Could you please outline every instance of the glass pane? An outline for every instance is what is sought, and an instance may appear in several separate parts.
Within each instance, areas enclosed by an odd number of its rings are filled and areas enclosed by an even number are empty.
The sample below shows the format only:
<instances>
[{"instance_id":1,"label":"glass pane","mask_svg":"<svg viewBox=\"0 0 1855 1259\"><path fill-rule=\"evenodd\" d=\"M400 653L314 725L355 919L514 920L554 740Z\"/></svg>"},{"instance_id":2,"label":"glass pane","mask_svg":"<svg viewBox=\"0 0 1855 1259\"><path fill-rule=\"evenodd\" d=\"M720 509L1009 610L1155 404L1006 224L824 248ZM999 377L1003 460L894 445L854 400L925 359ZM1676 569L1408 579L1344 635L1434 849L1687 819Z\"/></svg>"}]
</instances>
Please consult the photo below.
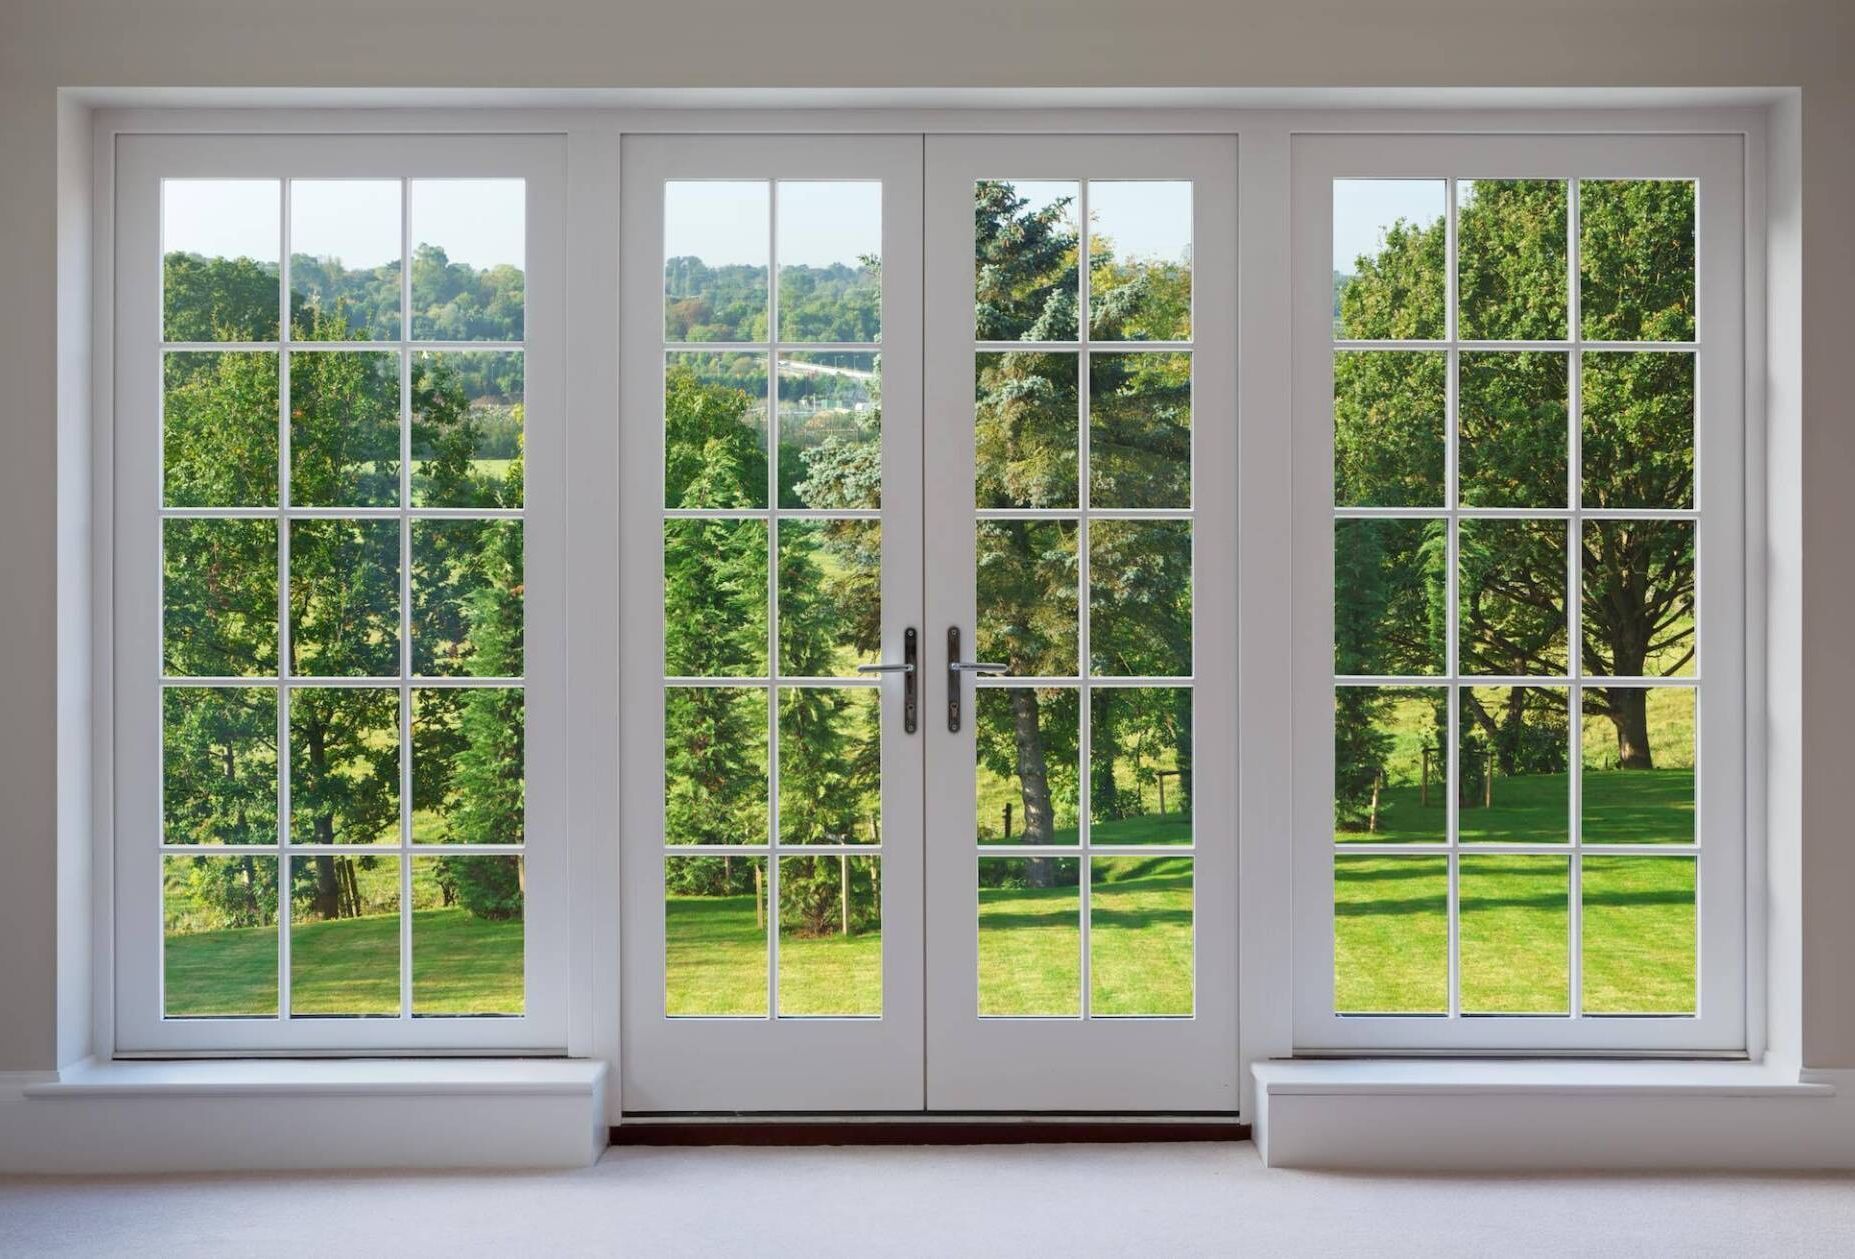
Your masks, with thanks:
<instances>
[{"instance_id":1,"label":"glass pane","mask_svg":"<svg viewBox=\"0 0 1855 1259\"><path fill-rule=\"evenodd\" d=\"M1562 340L1568 337L1567 307L1568 263L1567 228L1568 202L1566 182L1559 180L1480 180L1457 181L1458 226L1459 336L1473 340Z\"/></svg>"},{"instance_id":2,"label":"glass pane","mask_svg":"<svg viewBox=\"0 0 1855 1259\"><path fill-rule=\"evenodd\" d=\"M1690 857L1651 858L1588 856L1583 859L1582 978L1583 1008L1587 1014L1693 1014L1696 1009L1696 861Z\"/></svg>"},{"instance_id":3,"label":"glass pane","mask_svg":"<svg viewBox=\"0 0 1855 1259\"><path fill-rule=\"evenodd\" d=\"M768 258L769 212L768 185L761 181L667 181L664 188L665 338L670 341L766 341L768 330Z\"/></svg>"},{"instance_id":4,"label":"glass pane","mask_svg":"<svg viewBox=\"0 0 1855 1259\"><path fill-rule=\"evenodd\" d=\"M1188 181L1089 181L1090 336L1102 340L1185 340L1192 336L1193 185Z\"/></svg>"},{"instance_id":5,"label":"glass pane","mask_svg":"<svg viewBox=\"0 0 1855 1259\"><path fill-rule=\"evenodd\" d=\"M881 1016L883 1003L879 862L875 857L824 855L813 857L781 857L779 864L780 935L778 967L779 1009L782 1016Z\"/></svg>"},{"instance_id":6,"label":"glass pane","mask_svg":"<svg viewBox=\"0 0 1855 1259\"><path fill-rule=\"evenodd\" d=\"M1687 341L1695 338L1695 184L1684 180L1586 180L1580 182L1581 318L1584 338L1603 341Z\"/></svg>"},{"instance_id":7,"label":"glass pane","mask_svg":"<svg viewBox=\"0 0 1855 1259\"><path fill-rule=\"evenodd\" d=\"M1696 636L1696 579L1695 528L1692 521L1605 521L1586 521L1583 531L1583 581L1582 620L1584 668L1588 674L1607 676L1692 676L1695 670Z\"/></svg>"},{"instance_id":8,"label":"glass pane","mask_svg":"<svg viewBox=\"0 0 1855 1259\"><path fill-rule=\"evenodd\" d=\"M669 676L765 676L768 672L767 615L767 526L764 521L673 519L664 521L664 596L665 670Z\"/></svg>"},{"instance_id":9,"label":"glass pane","mask_svg":"<svg viewBox=\"0 0 1855 1259\"><path fill-rule=\"evenodd\" d=\"M1075 341L1078 334L1078 231L1076 222L1078 186L1075 182L980 180L975 186L975 338L982 341Z\"/></svg>"},{"instance_id":10,"label":"glass pane","mask_svg":"<svg viewBox=\"0 0 1855 1259\"><path fill-rule=\"evenodd\" d=\"M1339 842L1448 842L1447 691L1349 686L1335 689L1335 742L1334 839Z\"/></svg>"},{"instance_id":11,"label":"glass pane","mask_svg":"<svg viewBox=\"0 0 1855 1259\"><path fill-rule=\"evenodd\" d=\"M666 1014L670 1016L765 1016L768 1012L767 873L765 857L704 856L667 858L665 862Z\"/></svg>"},{"instance_id":12,"label":"glass pane","mask_svg":"<svg viewBox=\"0 0 1855 1259\"><path fill-rule=\"evenodd\" d=\"M418 843L519 845L525 841L525 693L519 688L412 688L412 841Z\"/></svg>"},{"instance_id":13,"label":"glass pane","mask_svg":"<svg viewBox=\"0 0 1855 1259\"><path fill-rule=\"evenodd\" d=\"M1094 1016L1190 1016L1194 1009L1194 928L1193 861L1187 857L1131 858L1092 858L1091 862L1090 1011Z\"/></svg>"},{"instance_id":14,"label":"glass pane","mask_svg":"<svg viewBox=\"0 0 1855 1259\"><path fill-rule=\"evenodd\" d=\"M1446 253L1445 186L1442 180L1342 179L1333 184L1334 336L1345 339L1441 339L1445 334Z\"/></svg>"},{"instance_id":15,"label":"glass pane","mask_svg":"<svg viewBox=\"0 0 1855 1259\"><path fill-rule=\"evenodd\" d=\"M882 479L880 354L820 351L783 354L779 361L778 401L780 430L779 461L779 506L820 509L855 509L880 507Z\"/></svg>"},{"instance_id":16,"label":"glass pane","mask_svg":"<svg viewBox=\"0 0 1855 1259\"><path fill-rule=\"evenodd\" d=\"M779 523L779 602L780 672L789 677L855 677L857 664L878 662L881 648L881 522L873 520L802 521L782 519Z\"/></svg>"},{"instance_id":17,"label":"glass pane","mask_svg":"<svg viewBox=\"0 0 1855 1259\"><path fill-rule=\"evenodd\" d=\"M291 336L298 341L398 340L401 324L402 186L399 180L292 180L290 186L290 242Z\"/></svg>"},{"instance_id":18,"label":"glass pane","mask_svg":"<svg viewBox=\"0 0 1855 1259\"><path fill-rule=\"evenodd\" d=\"M1398 351L1340 351L1334 355L1334 501L1336 506L1443 507L1445 496L1445 439L1447 416L1447 354L1442 352Z\"/></svg>"},{"instance_id":19,"label":"glass pane","mask_svg":"<svg viewBox=\"0 0 1855 1259\"><path fill-rule=\"evenodd\" d=\"M266 688L174 688L164 689L162 742L163 842L167 844L270 845L277 844L277 691Z\"/></svg>"},{"instance_id":20,"label":"glass pane","mask_svg":"<svg viewBox=\"0 0 1855 1259\"><path fill-rule=\"evenodd\" d=\"M767 506L767 355L763 352L674 352L666 356L665 395L665 504L672 508L734 508Z\"/></svg>"},{"instance_id":21,"label":"glass pane","mask_svg":"<svg viewBox=\"0 0 1855 1259\"><path fill-rule=\"evenodd\" d=\"M1429 675L1443 672L1445 628L1440 610L1446 597L1446 522L1441 520L1345 519L1334 522L1334 595L1335 673L1341 675Z\"/></svg>"},{"instance_id":22,"label":"glass pane","mask_svg":"<svg viewBox=\"0 0 1855 1259\"><path fill-rule=\"evenodd\" d=\"M1694 507L1694 474L1695 358L1692 354L1645 352L1610 353L1588 352L1583 355L1581 467L1583 506L1616 509L1685 509Z\"/></svg>"},{"instance_id":23,"label":"glass pane","mask_svg":"<svg viewBox=\"0 0 1855 1259\"><path fill-rule=\"evenodd\" d=\"M394 352L316 352L290 355L291 501L297 506L391 506L399 503L399 355Z\"/></svg>"},{"instance_id":24,"label":"glass pane","mask_svg":"<svg viewBox=\"0 0 1855 1259\"><path fill-rule=\"evenodd\" d=\"M289 694L291 839L300 845L398 843L400 780L399 702L397 690L371 687L295 688Z\"/></svg>"},{"instance_id":25,"label":"glass pane","mask_svg":"<svg viewBox=\"0 0 1855 1259\"><path fill-rule=\"evenodd\" d=\"M171 506L275 506L278 492L279 362L276 352L172 353L164 357L163 428L164 504Z\"/></svg>"},{"instance_id":26,"label":"glass pane","mask_svg":"<svg viewBox=\"0 0 1855 1259\"><path fill-rule=\"evenodd\" d=\"M665 691L665 772L664 835L666 844L767 844L768 837L767 691L757 688L711 687L671 688Z\"/></svg>"},{"instance_id":27,"label":"glass pane","mask_svg":"<svg viewBox=\"0 0 1855 1259\"><path fill-rule=\"evenodd\" d=\"M323 855L292 858L291 1011L294 1016L397 1015L400 1008L400 944L401 858L372 855Z\"/></svg>"},{"instance_id":28,"label":"glass pane","mask_svg":"<svg viewBox=\"0 0 1855 1259\"><path fill-rule=\"evenodd\" d=\"M525 951L524 946L525 870L520 856L448 856L414 859L412 934L412 1011L414 1015L521 1015L525 1007Z\"/></svg>"},{"instance_id":29,"label":"glass pane","mask_svg":"<svg viewBox=\"0 0 1855 1259\"><path fill-rule=\"evenodd\" d=\"M1568 671L1566 589L1567 579L1566 526L1562 521L1513 519L1472 519L1461 521L1459 540L1460 576L1460 668L1463 673L1514 676L1563 675Z\"/></svg>"},{"instance_id":30,"label":"glass pane","mask_svg":"<svg viewBox=\"0 0 1855 1259\"><path fill-rule=\"evenodd\" d=\"M1079 862L1073 858L980 858L978 864L978 993L980 1016L1078 1016L1081 1011Z\"/></svg>"},{"instance_id":31,"label":"glass pane","mask_svg":"<svg viewBox=\"0 0 1855 1259\"><path fill-rule=\"evenodd\" d=\"M244 855L224 857L170 857L163 859L163 1012L169 1018L276 1016L278 1004L277 857Z\"/></svg>"},{"instance_id":32,"label":"glass pane","mask_svg":"<svg viewBox=\"0 0 1855 1259\"><path fill-rule=\"evenodd\" d=\"M432 676L520 677L523 673L524 596L522 520L415 519L411 523L411 630L414 674Z\"/></svg>"},{"instance_id":33,"label":"glass pane","mask_svg":"<svg viewBox=\"0 0 1855 1259\"><path fill-rule=\"evenodd\" d=\"M276 180L162 180L163 338L175 342L274 341L279 337L280 184Z\"/></svg>"},{"instance_id":34,"label":"glass pane","mask_svg":"<svg viewBox=\"0 0 1855 1259\"><path fill-rule=\"evenodd\" d=\"M1342 857L1335 857L1335 941L1334 1009L1341 1013L1447 1013L1448 1004L1448 859L1444 857Z\"/></svg>"},{"instance_id":35,"label":"glass pane","mask_svg":"<svg viewBox=\"0 0 1855 1259\"><path fill-rule=\"evenodd\" d=\"M881 838L881 757L880 692L875 688L806 687L781 690L779 720L779 837L782 844L879 843Z\"/></svg>"},{"instance_id":36,"label":"glass pane","mask_svg":"<svg viewBox=\"0 0 1855 1259\"><path fill-rule=\"evenodd\" d=\"M1075 845L1078 841L1080 788L1079 698L1076 688L983 688L977 688L974 696L977 771L976 788L978 842Z\"/></svg>"},{"instance_id":37,"label":"glass pane","mask_svg":"<svg viewBox=\"0 0 1855 1259\"><path fill-rule=\"evenodd\" d=\"M297 676L393 676L399 674L399 521L390 519L297 519L290 522L290 610L291 672Z\"/></svg>"},{"instance_id":38,"label":"glass pane","mask_svg":"<svg viewBox=\"0 0 1855 1259\"><path fill-rule=\"evenodd\" d=\"M1586 843L1692 843L1696 841L1696 692L1686 688L1635 688L1615 686L1583 690L1582 759L1582 837Z\"/></svg>"},{"instance_id":39,"label":"glass pane","mask_svg":"<svg viewBox=\"0 0 1855 1259\"><path fill-rule=\"evenodd\" d=\"M1098 353L1090 355L1090 504L1098 508L1190 508L1192 501L1192 359L1189 353Z\"/></svg>"},{"instance_id":40,"label":"glass pane","mask_svg":"<svg viewBox=\"0 0 1855 1259\"><path fill-rule=\"evenodd\" d=\"M1010 674L1025 677L1066 677L1078 674L1077 577L1077 525L1062 521L981 521L977 526L977 660L1008 663Z\"/></svg>"},{"instance_id":41,"label":"glass pane","mask_svg":"<svg viewBox=\"0 0 1855 1259\"><path fill-rule=\"evenodd\" d=\"M460 341L519 341L524 337L525 181L518 179L410 180L412 338L416 340Z\"/></svg>"},{"instance_id":42,"label":"glass pane","mask_svg":"<svg viewBox=\"0 0 1855 1259\"><path fill-rule=\"evenodd\" d=\"M1460 691L1458 786L1460 797L1458 822L1461 842L1569 843L1569 750L1568 687L1464 687Z\"/></svg>"},{"instance_id":43,"label":"glass pane","mask_svg":"<svg viewBox=\"0 0 1855 1259\"><path fill-rule=\"evenodd\" d=\"M277 672L277 524L270 520L218 519L167 519L163 523L164 672L172 676L253 676Z\"/></svg>"},{"instance_id":44,"label":"glass pane","mask_svg":"<svg viewBox=\"0 0 1855 1259\"><path fill-rule=\"evenodd\" d=\"M1186 687L1143 688L1103 687L1090 690L1090 837L1093 844L1184 844L1193 839L1192 690Z\"/></svg>"},{"instance_id":45,"label":"glass pane","mask_svg":"<svg viewBox=\"0 0 1855 1259\"><path fill-rule=\"evenodd\" d=\"M874 181L781 181L778 186L779 337L788 341L873 342L880 341L882 236L881 183Z\"/></svg>"},{"instance_id":46,"label":"glass pane","mask_svg":"<svg viewBox=\"0 0 1855 1259\"><path fill-rule=\"evenodd\" d=\"M1555 353L1499 353L1464 351L1461 356L1459 423L1459 478L1461 503L1469 507L1566 507L1569 427L1568 396L1568 355Z\"/></svg>"},{"instance_id":47,"label":"glass pane","mask_svg":"<svg viewBox=\"0 0 1855 1259\"><path fill-rule=\"evenodd\" d=\"M1009 353L976 353L975 454L977 508L1072 508L1077 505L1079 412L1077 355L1070 353Z\"/></svg>"},{"instance_id":48,"label":"glass pane","mask_svg":"<svg viewBox=\"0 0 1855 1259\"><path fill-rule=\"evenodd\" d=\"M1090 660L1094 673L1113 676L1189 676L1192 671L1192 527L1189 521L1144 521L1096 520L1090 526Z\"/></svg>"},{"instance_id":49,"label":"glass pane","mask_svg":"<svg viewBox=\"0 0 1855 1259\"><path fill-rule=\"evenodd\" d=\"M524 503L524 354L519 351L447 351L415 353L412 365L411 431L412 499L414 506L521 508Z\"/></svg>"},{"instance_id":50,"label":"glass pane","mask_svg":"<svg viewBox=\"0 0 1855 1259\"><path fill-rule=\"evenodd\" d=\"M1461 1009L1464 1014L1562 1014L1569 1011L1569 862L1562 858L1502 855L1461 857L1459 878Z\"/></svg>"}]
</instances>

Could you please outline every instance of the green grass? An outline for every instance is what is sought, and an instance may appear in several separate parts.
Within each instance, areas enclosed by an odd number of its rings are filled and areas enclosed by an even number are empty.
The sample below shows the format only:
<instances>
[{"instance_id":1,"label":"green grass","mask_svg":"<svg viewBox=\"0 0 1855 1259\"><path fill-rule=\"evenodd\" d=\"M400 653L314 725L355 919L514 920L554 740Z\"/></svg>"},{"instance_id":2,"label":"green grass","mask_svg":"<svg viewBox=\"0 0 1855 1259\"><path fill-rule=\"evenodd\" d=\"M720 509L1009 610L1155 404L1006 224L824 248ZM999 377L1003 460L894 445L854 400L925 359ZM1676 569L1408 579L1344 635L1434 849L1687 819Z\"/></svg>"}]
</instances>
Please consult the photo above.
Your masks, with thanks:
<instances>
[{"instance_id":1,"label":"green grass","mask_svg":"<svg viewBox=\"0 0 1855 1259\"><path fill-rule=\"evenodd\" d=\"M1583 777L1583 834L1587 842L1624 843L1690 843L1694 841L1695 786L1692 768L1645 770L1585 770ZM1483 805L1484 796L1465 802L1458 815L1462 842L1569 842L1569 775L1561 773L1495 777L1492 807ZM1335 830L1337 842L1445 842L1447 786L1432 782L1426 806L1419 786L1390 786L1381 791L1378 830Z\"/></svg>"}]
</instances>

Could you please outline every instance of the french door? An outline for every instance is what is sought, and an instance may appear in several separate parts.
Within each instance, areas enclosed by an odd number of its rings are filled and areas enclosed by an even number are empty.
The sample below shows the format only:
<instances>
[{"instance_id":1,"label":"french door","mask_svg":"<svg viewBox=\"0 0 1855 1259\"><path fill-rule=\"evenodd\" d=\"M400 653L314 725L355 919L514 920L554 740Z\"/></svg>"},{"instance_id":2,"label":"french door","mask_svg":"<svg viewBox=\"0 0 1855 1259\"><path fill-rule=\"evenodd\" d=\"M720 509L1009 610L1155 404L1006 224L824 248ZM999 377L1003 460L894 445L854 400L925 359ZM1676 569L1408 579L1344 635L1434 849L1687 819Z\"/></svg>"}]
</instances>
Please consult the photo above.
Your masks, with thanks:
<instances>
[{"instance_id":1,"label":"french door","mask_svg":"<svg viewBox=\"0 0 1855 1259\"><path fill-rule=\"evenodd\" d=\"M1234 141L1223 138L628 137L623 168L622 1066L626 1111L1229 1110L1236 1106L1234 742Z\"/></svg>"}]
</instances>

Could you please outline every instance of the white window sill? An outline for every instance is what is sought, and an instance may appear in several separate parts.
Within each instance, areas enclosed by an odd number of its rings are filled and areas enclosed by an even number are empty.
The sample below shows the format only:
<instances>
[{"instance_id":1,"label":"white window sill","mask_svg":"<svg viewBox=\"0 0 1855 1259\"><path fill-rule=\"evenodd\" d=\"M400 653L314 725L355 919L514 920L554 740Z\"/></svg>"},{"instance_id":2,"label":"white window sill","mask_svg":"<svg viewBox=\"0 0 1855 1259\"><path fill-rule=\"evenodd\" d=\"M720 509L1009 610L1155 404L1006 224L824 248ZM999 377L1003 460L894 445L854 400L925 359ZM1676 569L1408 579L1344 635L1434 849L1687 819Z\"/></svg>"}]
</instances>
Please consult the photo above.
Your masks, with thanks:
<instances>
[{"instance_id":1,"label":"white window sill","mask_svg":"<svg viewBox=\"0 0 1855 1259\"><path fill-rule=\"evenodd\" d=\"M1619 1095L1642 1096L1691 1095L1728 1096L1834 1096L1836 1086L1827 1080L1801 1078L1798 1070L1767 1062L1677 1060L1473 1060L1435 1059L1310 1059L1258 1062L1252 1069L1259 1091L1275 1096L1374 1095Z\"/></svg>"},{"instance_id":2,"label":"white window sill","mask_svg":"<svg viewBox=\"0 0 1855 1259\"><path fill-rule=\"evenodd\" d=\"M475 1058L471 1059L233 1059L87 1062L60 1072L56 1079L27 1085L21 1091L27 1098L298 1096L392 1095L397 1096L494 1096L517 1095L593 1096L602 1086L606 1064L581 1060Z\"/></svg>"}]
</instances>

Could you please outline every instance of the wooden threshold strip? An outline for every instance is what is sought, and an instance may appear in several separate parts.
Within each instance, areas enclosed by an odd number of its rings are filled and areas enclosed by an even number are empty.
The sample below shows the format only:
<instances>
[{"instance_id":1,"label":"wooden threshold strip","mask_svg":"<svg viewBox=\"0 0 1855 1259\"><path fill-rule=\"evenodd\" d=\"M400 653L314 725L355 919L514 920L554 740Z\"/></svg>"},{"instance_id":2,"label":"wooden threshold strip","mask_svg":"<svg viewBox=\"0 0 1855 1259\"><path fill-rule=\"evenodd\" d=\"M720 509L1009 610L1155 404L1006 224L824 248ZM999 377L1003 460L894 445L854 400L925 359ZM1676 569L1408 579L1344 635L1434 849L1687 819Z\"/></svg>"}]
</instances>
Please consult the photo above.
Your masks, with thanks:
<instances>
[{"instance_id":1,"label":"wooden threshold strip","mask_svg":"<svg viewBox=\"0 0 1855 1259\"><path fill-rule=\"evenodd\" d=\"M610 1144L617 1146L725 1146L975 1145L1083 1143L1232 1142L1250 1140L1250 1125L1230 1119L1207 1118L972 1117L864 1117L742 1118L734 1116L642 1116L611 1127Z\"/></svg>"}]
</instances>

